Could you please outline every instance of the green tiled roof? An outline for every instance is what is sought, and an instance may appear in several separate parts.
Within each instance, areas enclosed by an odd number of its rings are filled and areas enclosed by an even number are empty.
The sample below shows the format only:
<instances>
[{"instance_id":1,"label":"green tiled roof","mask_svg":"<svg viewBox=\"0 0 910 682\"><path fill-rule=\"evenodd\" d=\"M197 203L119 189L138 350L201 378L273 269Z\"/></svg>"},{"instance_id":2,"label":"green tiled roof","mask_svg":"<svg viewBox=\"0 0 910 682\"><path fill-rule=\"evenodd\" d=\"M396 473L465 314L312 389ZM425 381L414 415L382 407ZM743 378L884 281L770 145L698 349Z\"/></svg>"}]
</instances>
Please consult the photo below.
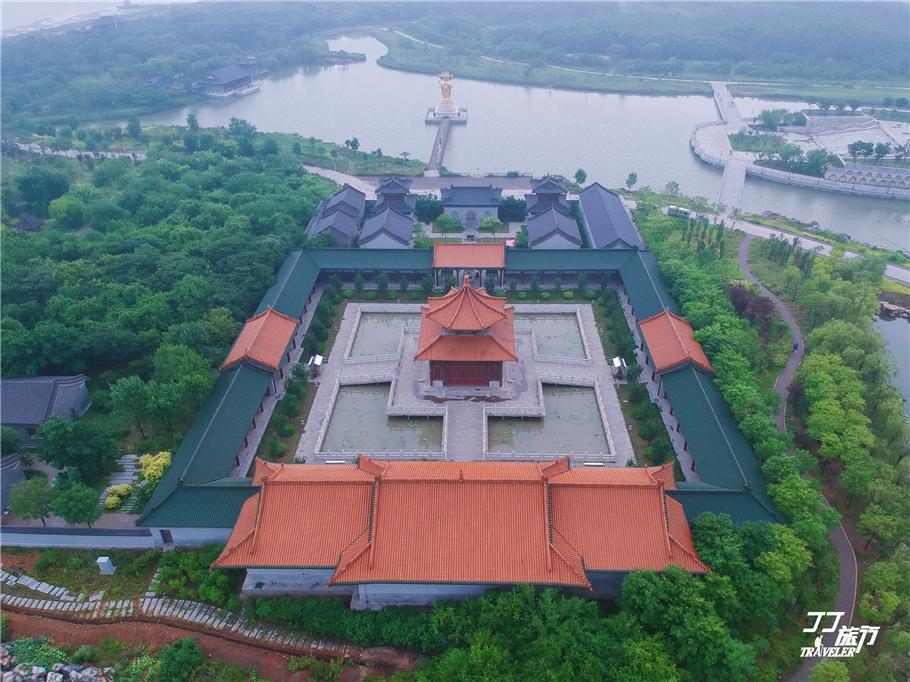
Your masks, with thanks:
<instances>
[{"instance_id":1,"label":"green tiled roof","mask_svg":"<svg viewBox=\"0 0 910 682\"><path fill-rule=\"evenodd\" d=\"M211 482L228 476L234 464L234 460L249 429L251 421L256 414L271 378L270 374L243 363L220 374L212 392L203 404L182 442L174 454L171 465L158 485L140 521L139 525L149 525L146 519L160 505L168 506L170 493L180 485L199 485Z\"/></svg>"},{"instance_id":2,"label":"green tiled roof","mask_svg":"<svg viewBox=\"0 0 910 682\"><path fill-rule=\"evenodd\" d=\"M327 248L323 249L310 249L305 251L306 255L320 268L326 270L425 270L429 271L432 267L433 254L431 249L348 249Z\"/></svg>"},{"instance_id":3,"label":"green tiled roof","mask_svg":"<svg viewBox=\"0 0 910 682\"><path fill-rule=\"evenodd\" d=\"M773 505L767 496L765 480L759 464L751 448L739 430L736 420L710 376L695 369L690 366L663 376L662 382L670 400L691 454L696 464L696 469L702 481L723 488L738 490L748 486L760 502L773 509Z\"/></svg>"},{"instance_id":4,"label":"green tiled roof","mask_svg":"<svg viewBox=\"0 0 910 682\"><path fill-rule=\"evenodd\" d=\"M620 274L631 301L635 314L640 321L669 308L674 313L679 314L679 309L675 300L671 295L665 285L658 265L651 251L634 251L628 259L620 266Z\"/></svg>"},{"instance_id":5,"label":"green tiled roof","mask_svg":"<svg viewBox=\"0 0 910 682\"><path fill-rule=\"evenodd\" d=\"M208 528L231 528L234 524L245 500L258 491L260 487L249 485L249 479L235 479L237 484L180 485L170 491L165 502L142 517L140 525L157 528L189 527Z\"/></svg>"},{"instance_id":6,"label":"green tiled roof","mask_svg":"<svg viewBox=\"0 0 910 682\"><path fill-rule=\"evenodd\" d=\"M731 490L709 487L703 487L679 481L677 490L667 490L668 494L682 504L687 518L690 523L703 512L712 512L716 514L728 514L736 524L752 521L777 522L781 520L748 490Z\"/></svg>"},{"instance_id":7,"label":"green tiled roof","mask_svg":"<svg viewBox=\"0 0 910 682\"><path fill-rule=\"evenodd\" d=\"M506 249L506 270L526 271L541 270L559 270L572 272L581 270L594 271L617 271L630 257L633 252L626 249L608 250L586 249Z\"/></svg>"},{"instance_id":8,"label":"green tiled roof","mask_svg":"<svg viewBox=\"0 0 910 682\"><path fill-rule=\"evenodd\" d=\"M294 251L289 254L279 270L276 283L267 290L256 312L258 314L270 307L281 313L298 319L300 316L318 277L320 268L312 261L304 251Z\"/></svg>"}]
</instances>

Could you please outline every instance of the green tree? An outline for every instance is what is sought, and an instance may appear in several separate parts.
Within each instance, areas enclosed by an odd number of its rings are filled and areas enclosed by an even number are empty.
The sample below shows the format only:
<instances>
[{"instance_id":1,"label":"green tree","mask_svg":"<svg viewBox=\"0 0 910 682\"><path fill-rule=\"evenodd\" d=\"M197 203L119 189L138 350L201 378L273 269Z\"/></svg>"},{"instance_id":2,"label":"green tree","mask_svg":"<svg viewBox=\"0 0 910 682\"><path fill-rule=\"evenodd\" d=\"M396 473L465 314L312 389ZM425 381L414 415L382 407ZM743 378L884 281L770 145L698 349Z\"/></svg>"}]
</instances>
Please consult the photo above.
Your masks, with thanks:
<instances>
[{"instance_id":1,"label":"green tree","mask_svg":"<svg viewBox=\"0 0 910 682\"><path fill-rule=\"evenodd\" d=\"M638 181L638 177L636 172L630 172L627 176L625 181L625 185L630 192L634 186Z\"/></svg>"},{"instance_id":2,"label":"green tree","mask_svg":"<svg viewBox=\"0 0 910 682\"><path fill-rule=\"evenodd\" d=\"M453 214L443 213L437 217L434 223L434 231L445 234L454 233L463 231L463 227L458 217Z\"/></svg>"},{"instance_id":3,"label":"green tree","mask_svg":"<svg viewBox=\"0 0 910 682\"><path fill-rule=\"evenodd\" d=\"M18 430L11 427L4 426L0 426L0 456L5 456L17 452L20 443L22 439L22 434Z\"/></svg>"},{"instance_id":4,"label":"green tree","mask_svg":"<svg viewBox=\"0 0 910 682\"><path fill-rule=\"evenodd\" d=\"M813 667L809 675L809 682L850 682L850 675L846 664L841 661L828 659L818 661Z\"/></svg>"},{"instance_id":5,"label":"green tree","mask_svg":"<svg viewBox=\"0 0 910 682\"><path fill-rule=\"evenodd\" d=\"M575 171L574 177L576 184L581 185L585 183L587 178L587 174L585 170L580 168Z\"/></svg>"},{"instance_id":6,"label":"green tree","mask_svg":"<svg viewBox=\"0 0 910 682\"><path fill-rule=\"evenodd\" d=\"M134 139L138 139L141 134L141 126L140 122L138 118L133 116L128 119L127 132L130 137Z\"/></svg>"},{"instance_id":7,"label":"green tree","mask_svg":"<svg viewBox=\"0 0 910 682\"><path fill-rule=\"evenodd\" d=\"M663 193L672 197L678 196L680 189L679 184L674 181L668 181L663 189Z\"/></svg>"},{"instance_id":8,"label":"green tree","mask_svg":"<svg viewBox=\"0 0 910 682\"><path fill-rule=\"evenodd\" d=\"M53 500L52 506L54 513L62 518L69 524L86 523L91 528L93 523L100 517L101 513L99 506L99 493L92 488L80 482L76 481L68 484L57 492Z\"/></svg>"},{"instance_id":9,"label":"green tree","mask_svg":"<svg viewBox=\"0 0 910 682\"><path fill-rule=\"evenodd\" d=\"M60 469L71 469L77 471L81 478L88 481L96 481L112 470L117 454L114 441L110 434L95 424L79 419L68 422L55 415L38 429L38 458Z\"/></svg>"},{"instance_id":10,"label":"green tree","mask_svg":"<svg viewBox=\"0 0 910 682\"><path fill-rule=\"evenodd\" d=\"M883 142L879 142L875 144L874 151L874 156L877 161L880 161L891 152L891 147L890 143Z\"/></svg>"},{"instance_id":11,"label":"green tree","mask_svg":"<svg viewBox=\"0 0 910 682\"><path fill-rule=\"evenodd\" d=\"M481 232L489 232L495 236L496 232L503 231L505 230L505 226L496 218L492 216L488 216L481 219L478 226L478 230Z\"/></svg>"},{"instance_id":12,"label":"green tree","mask_svg":"<svg viewBox=\"0 0 910 682\"><path fill-rule=\"evenodd\" d=\"M857 529L863 537L867 538L865 549L874 539L880 543L887 543L894 539L899 529L899 520L878 504L870 504L860 516L857 525Z\"/></svg>"},{"instance_id":13,"label":"green tree","mask_svg":"<svg viewBox=\"0 0 910 682\"><path fill-rule=\"evenodd\" d=\"M23 171L15 176L16 187L31 210L42 215L46 214L50 202L62 196L68 191L70 184L69 176L64 171L45 165L30 164Z\"/></svg>"},{"instance_id":14,"label":"green tree","mask_svg":"<svg viewBox=\"0 0 910 682\"><path fill-rule=\"evenodd\" d=\"M146 386L140 377L134 375L120 379L110 388L110 398L111 410L113 414L131 423L139 432L142 438L146 437L143 427L142 422L147 413L148 403Z\"/></svg>"},{"instance_id":15,"label":"green tree","mask_svg":"<svg viewBox=\"0 0 910 682\"><path fill-rule=\"evenodd\" d=\"M47 485L47 480L44 475L21 481L11 486L10 490L9 507L11 513L26 519L40 519L45 527L47 525L45 519L51 512L54 499L54 490Z\"/></svg>"},{"instance_id":16,"label":"green tree","mask_svg":"<svg viewBox=\"0 0 910 682\"><path fill-rule=\"evenodd\" d=\"M197 115L195 112L190 112L186 118L186 122L188 126L192 131L197 132L199 131L200 127Z\"/></svg>"},{"instance_id":17,"label":"green tree","mask_svg":"<svg viewBox=\"0 0 910 682\"><path fill-rule=\"evenodd\" d=\"M384 293L388 290L389 282L389 277L387 273L383 272L379 272L375 278L377 289L380 293Z\"/></svg>"},{"instance_id":18,"label":"green tree","mask_svg":"<svg viewBox=\"0 0 910 682\"><path fill-rule=\"evenodd\" d=\"M75 196L65 195L50 202L49 208L51 217L54 218L56 225L62 229L75 231L82 227L85 221L86 206L84 202Z\"/></svg>"},{"instance_id":19,"label":"green tree","mask_svg":"<svg viewBox=\"0 0 910 682\"><path fill-rule=\"evenodd\" d=\"M275 138L267 137L263 144L263 153L267 155L278 155L280 150Z\"/></svg>"},{"instance_id":20,"label":"green tree","mask_svg":"<svg viewBox=\"0 0 910 682\"><path fill-rule=\"evenodd\" d=\"M160 658L159 677L162 682L187 682L193 679L196 671L203 663L202 650L198 643L189 637L176 640L172 645L162 647Z\"/></svg>"}]
</instances>

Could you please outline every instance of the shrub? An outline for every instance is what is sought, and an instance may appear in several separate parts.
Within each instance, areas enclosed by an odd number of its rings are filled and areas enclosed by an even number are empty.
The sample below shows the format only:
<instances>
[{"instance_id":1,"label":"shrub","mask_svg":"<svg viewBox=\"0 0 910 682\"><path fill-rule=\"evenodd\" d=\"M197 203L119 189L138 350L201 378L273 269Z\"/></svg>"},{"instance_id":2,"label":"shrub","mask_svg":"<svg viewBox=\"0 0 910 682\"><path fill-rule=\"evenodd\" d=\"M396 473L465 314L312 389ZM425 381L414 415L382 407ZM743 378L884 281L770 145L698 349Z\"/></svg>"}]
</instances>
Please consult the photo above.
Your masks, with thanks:
<instances>
[{"instance_id":1,"label":"shrub","mask_svg":"<svg viewBox=\"0 0 910 682\"><path fill-rule=\"evenodd\" d=\"M167 468L170 466L172 458L171 453L166 451L161 451L154 455L148 454L140 457L139 462L142 469L143 480L155 485L159 482Z\"/></svg>"},{"instance_id":2,"label":"shrub","mask_svg":"<svg viewBox=\"0 0 910 682\"><path fill-rule=\"evenodd\" d=\"M90 645L80 645L75 651L72 657L72 662L79 664L84 663L96 662L98 659L98 653L94 647Z\"/></svg>"},{"instance_id":3,"label":"shrub","mask_svg":"<svg viewBox=\"0 0 910 682\"><path fill-rule=\"evenodd\" d=\"M133 490L133 486L128 483L125 483L117 485L107 487L109 494L115 495L122 498L127 498L132 494Z\"/></svg>"},{"instance_id":4,"label":"shrub","mask_svg":"<svg viewBox=\"0 0 910 682\"><path fill-rule=\"evenodd\" d=\"M378 292L374 290L370 290L365 293L365 299L369 301L377 300L378 296Z\"/></svg>"},{"instance_id":5,"label":"shrub","mask_svg":"<svg viewBox=\"0 0 910 682\"><path fill-rule=\"evenodd\" d=\"M350 299L354 297L354 291L350 289L344 289L342 292L342 297L345 299Z\"/></svg>"},{"instance_id":6,"label":"shrub","mask_svg":"<svg viewBox=\"0 0 910 682\"><path fill-rule=\"evenodd\" d=\"M584 298L589 301L594 300L597 296L596 292L591 289L585 289L583 293Z\"/></svg>"},{"instance_id":7,"label":"shrub","mask_svg":"<svg viewBox=\"0 0 910 682\"><path fill-rule=\"evenodd\" d=\"M283 438L287 438L294 434L294 424L289 420L285 418L278 422L276 426L277 433Z\"/></svg>"},{"instance_id":8,"label":"shrub","mask_svg":"<svg viewBox=\"0 0 910 682\"><path fill-rule=\"evenodd\" d=\"M291 658L288 662L288 671L292 673L310 669L316 661L315 657L308 655L302 655Z\"/></svg>"},{"instance_id":9,"label":"shrub","mask_svg":"<svg viewBox=\"0 0 910 682\"><path fill-rule=\"evenodd\" d=\"M562 295L565 300L573 300L575 297L575 292L570 290L566 290L568 291L564 291Z\"/></svg>"},{"instance_id":10,"label":"shrub","mask_svg":"<svg viewBox=\"0 0 910 682\"><path fill-rule=\"evenodd\" d=\"M396 292L390 290L386 292L386 298L391 301L393 301L397 299L399 294Z\"/></svg>"},{"instance_id":11,"label":"shrub","mask_svg":"<svg viewBox=\"0 0 910 682\"><path fill-rule=\"evenodd\" d=\"M279 441L274 441L271 450L272 454L275 458L279 458L285 455L287 451L288 447L286 443Z\"/></svg>"},{"instance_id":12,"label":"shrub","mask_svg":"<svg viewBox=\"0 0 910 682\"><path fill-rule=\"evenodd\" d=\"M201 647L194 639L187 637L175 641L174 645L166 646L161 650L159 677L162 682L186 682L192 679L196 671L203 662Z\"/></svg>"},{"instance_id":13,"label":"shrub","mask_svg":"<svg viewBox=\"0 0 910 682\"><path fill-rule=\"evenodd\" d=\"M523 291L519 291L517 294L517 298L522 301L527 300L528 296L527 292Z\"/></svg>"},{"instance_id":14,"label":"shrub","mask_svg":"<svg viewBox=\"0 0 910 682\"><path fill-rule=\"evenodd\" d=\"M10 620L8 615L0 612L0 642L8 642L11 638L12 633L11 630Z\"/></svg>"},{"instance_id":15,"label":"shrub","mask_svg":"<svg viewBox=\"0 0 910 682\"><path fill-rule=\"evenodd\" d=\"M551 293L548 291L544 291L540 293L540 299L543 300L549 300L551 297Z\"/></svg>"},{"instance_id":16,"label":"shrub","mask_svg":"<svg viewBox=\"0 0 910 682\"><path fill-rule=\"evenodd\" d=\"M66 652L52 644L47 637L43 635L39 637L13 640L10 644L10 653L16 657L19 664L29 667L37 666L49 669L56 663L68 660Z\"/></svg>"},{"instance_id":17,"label":"shrub","mask_svg":"<svg viewBox=\"0 0 910 682\"><path fill-rule=\"evenodd\" d=\"M421 293L417 291L410 291L408 294L410 299L413 301L418 301L421 297Z\"/></svg>"},{"instance_id":18,"label":"shrub","mask_svg":"<svg viewBox=\"0 0 910 682\"><path fill-rule=\"evenodd\" d=\"M113 511L118 509L122 506L123 499L116 495L110 494L105 498L104 505L105 510L109 511Z\"/></svg>"}]
</instances>

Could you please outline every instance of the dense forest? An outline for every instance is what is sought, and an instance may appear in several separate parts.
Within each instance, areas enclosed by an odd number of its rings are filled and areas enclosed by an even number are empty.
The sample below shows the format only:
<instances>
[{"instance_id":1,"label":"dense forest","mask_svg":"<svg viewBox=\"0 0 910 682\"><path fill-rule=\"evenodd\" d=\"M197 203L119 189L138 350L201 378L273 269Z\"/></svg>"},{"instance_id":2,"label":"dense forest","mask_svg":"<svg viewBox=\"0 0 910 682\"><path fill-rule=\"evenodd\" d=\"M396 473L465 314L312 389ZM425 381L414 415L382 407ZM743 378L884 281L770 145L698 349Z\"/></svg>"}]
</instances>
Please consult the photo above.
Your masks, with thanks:
<instances>
[{"instance_id":1,"label":"dense forest","mask_svg":"<svg viewBox=\"0 0 910 682\"><path fill-rule=\"evenodd\" d=\"M260 72L354 58L328 52L324 38L333 31L356 28L395 28L444 47L431 57L400 54L417 44L386 33L401 50L390 56L390 64L418 70L436 70L439 60L448 64L465 64L474 77L485 77L481 67L495 65L481 55L522 63L515 68L542 72L509 76L513 80L559 85L562 77L567 87L625 90L644 85L619 79L586 85L582 74L543 68L552 65L612 74L666 76L678 78L894 85L905 88L910 65L910 39L906 30L910 15L906 3L834 3L821 11L812 3L535 3L529 6L512 3L359 3L238 3L180 5L149 16L120 19L118 24L56 33L32 33L2 41L3 114L5 127L36 129L50 124L87 122L162 109L190 100L193 81L212 69L236 62L252 63ZM704 85L679 83L670 92L696 91ZM663 92L671 85L650 82L648 91Z\"/></svg>"},{"instance_id":2,"label":"dense forest","mask_svg":"<svg viewBox=\"0 0 910 682\"><path fill-rule=\"evenodd\" d=\"M216 367L239 330L241 321L251 314L289 250L306 245L305 228L317 202L335 187L329 180L304 172L297 157L238 121L233 131L185 131L183 136L165 136L149 145L149 160L135 166L131 159L77 160L24 155L3 157L2 299L3 376L86 373L92 377L97 409L105 412L108 387L121 378L135 376L152 381L152 421L164 435L162 446L175 442L178 428L206 395ZM19 221L18 213L50 217L39 231L27 232L6 227Z\"/></svg>"},{"instance_id":3,"label":"dense forest","mask_svg":"<svg viewBox=\"0 0 910 682\"><path fill-rule=\"evenodd\" d=\"M412 32L418 37L459 51L531 63L582 67L619 73L744 79L887 82L905 85L910 63L910 39L905 29L910 18L906 4L833 3L820 10L817 5L798 3L749 3L609 3L535 4L529 7L504 4L474 6L469 14L457 5L443 4L414 22Z\"/></svg>"}]
</instances>

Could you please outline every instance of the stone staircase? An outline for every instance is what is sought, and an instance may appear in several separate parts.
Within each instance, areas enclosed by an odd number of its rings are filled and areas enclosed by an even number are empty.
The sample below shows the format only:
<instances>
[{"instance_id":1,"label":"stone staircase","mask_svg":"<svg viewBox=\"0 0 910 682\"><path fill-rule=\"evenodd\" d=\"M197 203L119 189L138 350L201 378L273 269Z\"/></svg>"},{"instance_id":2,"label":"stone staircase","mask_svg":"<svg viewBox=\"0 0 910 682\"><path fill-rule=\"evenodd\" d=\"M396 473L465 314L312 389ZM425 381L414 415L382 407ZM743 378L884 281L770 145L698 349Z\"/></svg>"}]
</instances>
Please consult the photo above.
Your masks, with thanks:
<instances>
[{"instance_id":1,"label":"stone staircase","mask_svg":"<svg viewBox=\"0 0 910 682\"><path fill-rule=\"evenodd\" d=\"M122 470L111 474L108 484L105 489L101 494L99 500L99 508L105 512L104 503L108 495L107 487L123 484L128 484L135 485L137 481L141 480L142 473L138 455L130 454L121 457L116 461ZM134 494L124 501L121 510L126 511L131 508L131 503L134 502L135 490Z\"/></svg>"}]
</instances>

